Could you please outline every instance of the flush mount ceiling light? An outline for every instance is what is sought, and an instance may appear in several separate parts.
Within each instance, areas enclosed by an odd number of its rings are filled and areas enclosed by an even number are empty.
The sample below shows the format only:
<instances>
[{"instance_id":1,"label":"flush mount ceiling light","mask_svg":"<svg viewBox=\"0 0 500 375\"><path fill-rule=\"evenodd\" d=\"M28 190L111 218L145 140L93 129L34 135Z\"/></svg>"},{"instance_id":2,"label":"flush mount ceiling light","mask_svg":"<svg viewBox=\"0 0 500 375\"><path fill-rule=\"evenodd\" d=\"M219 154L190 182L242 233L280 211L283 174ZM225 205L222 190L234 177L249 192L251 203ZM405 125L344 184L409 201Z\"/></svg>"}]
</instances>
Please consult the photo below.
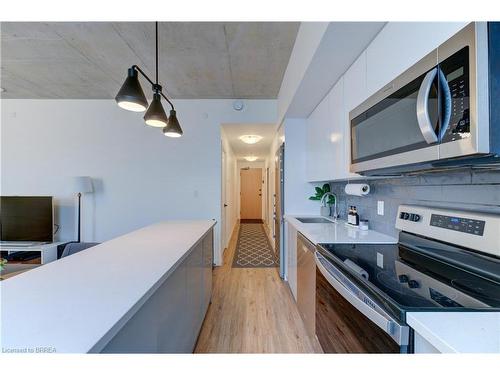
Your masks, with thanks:
<instances>
[{"instance_id":1,"label":"flush mount ceiling light","mask_svg":"<svg viewBox=\"0 0 500 375\"><path fill-rule=\"evenodd\" d=\"M176 115L175 109L172 103L162 91L162 87L159 83L158 78L158 22L155 22L156 42L156 70L155 68L156 78L154 83L139 66L135 65L128 69L127 77L115 98L118 106L129 111L140 112L147 110L144 116L145 123L150 126L163 128L163 134L170 137L180 137L183 133ZM153 99L149 106L139 81L138 72L151 84L153 93ZM170 119L166 114L161 102L162 97L167 101L171 108L170 113Z\"/></svg>"},{"instance_id":2,"label":"flush mount ceiling light","mask_svg":"<svg viewBox=\"0 0 500 375\"><path fill-rule=\"evenodd\" d=\"M250 144L254 144L260 141L264 137L257 135L243 135L238 138L245 143Z\"/></svg>"},{"instance_id":3,"label":"flush mount ceiling light","mask_svg":"<svg viewBox=\"0 0 500 375\"><path fill-rule=\"evenodd\" d=\"M250 162L256 161L259 158L256 156L247 156L245 157L244 158L244 159Z\"/></svg>"}]
</instances>

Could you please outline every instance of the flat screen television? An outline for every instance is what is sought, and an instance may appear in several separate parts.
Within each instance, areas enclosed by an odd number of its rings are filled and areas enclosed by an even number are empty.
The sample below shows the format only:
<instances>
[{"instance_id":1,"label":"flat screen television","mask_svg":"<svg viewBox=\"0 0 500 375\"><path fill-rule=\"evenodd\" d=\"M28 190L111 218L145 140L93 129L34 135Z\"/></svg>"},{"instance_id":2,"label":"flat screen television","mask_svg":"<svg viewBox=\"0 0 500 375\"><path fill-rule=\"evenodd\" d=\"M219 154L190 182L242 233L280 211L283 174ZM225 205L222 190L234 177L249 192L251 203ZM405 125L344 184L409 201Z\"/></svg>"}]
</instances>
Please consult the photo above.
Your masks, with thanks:
<instances>
[{"instance_id":1,"label":"flat screen television","mask_svg":"<svg viewBox=\"0 0 500 375\"><path fill-rule=\"evenodd\" d=\"M0 241L20 241L49 242L53 242L53 232L54 228L53 221L53 197L49 196L0 196Z\"/></svg>"}]
</instances>

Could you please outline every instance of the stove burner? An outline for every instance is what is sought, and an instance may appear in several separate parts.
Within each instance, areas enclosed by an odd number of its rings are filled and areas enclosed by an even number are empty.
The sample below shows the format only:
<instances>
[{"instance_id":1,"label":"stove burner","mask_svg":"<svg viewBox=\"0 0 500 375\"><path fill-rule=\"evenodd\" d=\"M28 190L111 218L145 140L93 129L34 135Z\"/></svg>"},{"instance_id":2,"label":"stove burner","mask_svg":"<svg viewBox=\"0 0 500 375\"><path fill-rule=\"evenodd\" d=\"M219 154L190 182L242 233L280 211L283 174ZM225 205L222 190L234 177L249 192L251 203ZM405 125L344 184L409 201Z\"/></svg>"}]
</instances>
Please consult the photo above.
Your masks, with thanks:
<instances>
[{"instance_id":1,"label":"stove burner","mask_svg":"<svg viewBox=\"0 0 500 375\"><path fill-rule=\"evenodd\" d=\"M394 274L384 271L382 271L377 273L377 279L382 285L383 286L387 288L387 289L400 294L405 294L407 291L407 289L403 287L403 285L397 281L394 277Z\"/></svg>"}]
</instances>

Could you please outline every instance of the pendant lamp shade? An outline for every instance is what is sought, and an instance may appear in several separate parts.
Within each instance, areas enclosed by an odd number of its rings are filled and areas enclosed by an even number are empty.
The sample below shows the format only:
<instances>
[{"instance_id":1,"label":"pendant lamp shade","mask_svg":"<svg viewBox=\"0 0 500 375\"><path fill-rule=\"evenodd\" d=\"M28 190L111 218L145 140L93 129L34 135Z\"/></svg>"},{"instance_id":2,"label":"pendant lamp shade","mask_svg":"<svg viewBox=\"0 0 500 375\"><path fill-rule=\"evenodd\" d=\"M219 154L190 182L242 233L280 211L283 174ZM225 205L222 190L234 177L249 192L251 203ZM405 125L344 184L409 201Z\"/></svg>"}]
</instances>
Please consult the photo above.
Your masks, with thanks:
<instances>
[{"instance_id":1,"label":"pendant lamp shade","mask_svg":"<svg viewBox=\"0 0 500 375\"><path fill-rule=\"evenodd\" d=\"M147 125L155 127L165 127L168 122L168 118L161 103L161 95L158 93L154 93L152 101L144 116L144 119Z\"/></svg>"},{"instance_id":2,"label":"pendant lamp shade","mask_svg":"<svg viewBox=\"0 0 500 375\"><path fill-rule=\"evenodd\" d=\"M163 132L165 136L172 137L181 137L183 134L183 132L177 118L175 109L170 111L170 116L168 120L168 123L166 127L164 127Z\"/></svg>"},{"instance_id":3,"label":"pendant lamp shade","mask_svg":"<svg viewBox=\"0 0 500 375\"><path fill-rule=\"evenodd\" d=\"M147 109L148 103L141 86L138 77L137 71L133 68L129 68L127 77L115 98L117 105L124 109L136 112L141 112Z\"/></svg>"}]
</instances>

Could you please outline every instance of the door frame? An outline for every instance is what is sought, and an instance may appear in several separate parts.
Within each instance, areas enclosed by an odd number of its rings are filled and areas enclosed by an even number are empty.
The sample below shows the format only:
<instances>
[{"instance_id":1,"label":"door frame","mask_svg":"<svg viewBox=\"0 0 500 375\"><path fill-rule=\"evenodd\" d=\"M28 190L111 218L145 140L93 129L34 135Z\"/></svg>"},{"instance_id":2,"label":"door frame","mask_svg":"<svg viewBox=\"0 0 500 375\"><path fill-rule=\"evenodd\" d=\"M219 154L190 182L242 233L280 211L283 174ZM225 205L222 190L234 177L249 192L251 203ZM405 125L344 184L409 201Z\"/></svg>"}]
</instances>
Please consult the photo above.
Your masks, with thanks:
<instances>
[{"instance_id":1,"label":"door frame","mask_svg":"<svg viewBox=\"0 0 500 375\"><path fill-rule=\"evenodd\" d=\"M240 184L239 188L240 192L240 217L242 220L242 210L243 206L242 202L243 198L242 194L243 190L242 180L242 176L244 172L248 172L247 181L250 185L248 186L253 186L259 189L259 197L255 197L252 193L247 198L247 204L244 205L250 211L246 214L250 214L251 217L245 219L260 220L263 224L265 216L263 211L264 195L264 168L259 166L256 167L252 166L247 166L240 169ZM256 205L255 206L251 203L248 205L250 198L255 200ZM256 203L260 201L260 205ZM256 212L258 209L259 213ZM253 216L255 213L255 217Z\"/></svg>"},{"instance_id":2,"label":"door frame","mask_svg":"<svg viewBox=\"0 0 500 375\"><path fill-rule=\"evenodd\" d=\"M268 183L264 177L265 175L265 161L249 162L242 161L238 161L237 166L237 189L235 193L237 194L237 212L238 220L241 220L241 170L243 169L250 168L261 169L262 173L263 184L262 191L264 192ZM264 223L265 217L264 211L265 207L264 206L265 202L264 197L264 193L261 196L261 202L262 206L261 213L261 218Z\"/></svg>"},{"instance_id":3,"label":"door frame","mask_svg":"<svg viewBox=\"0 0 500 375\"><path fill-rule=\"evenodd\" d=\"M227 230L228 218L227 207L223 206L227 203L227 160L226 151L222 148L221 157L221 217L221 242L222 252L226 249L228 242L227 238L228 236Z\"/></svg>"}]
</instances>

